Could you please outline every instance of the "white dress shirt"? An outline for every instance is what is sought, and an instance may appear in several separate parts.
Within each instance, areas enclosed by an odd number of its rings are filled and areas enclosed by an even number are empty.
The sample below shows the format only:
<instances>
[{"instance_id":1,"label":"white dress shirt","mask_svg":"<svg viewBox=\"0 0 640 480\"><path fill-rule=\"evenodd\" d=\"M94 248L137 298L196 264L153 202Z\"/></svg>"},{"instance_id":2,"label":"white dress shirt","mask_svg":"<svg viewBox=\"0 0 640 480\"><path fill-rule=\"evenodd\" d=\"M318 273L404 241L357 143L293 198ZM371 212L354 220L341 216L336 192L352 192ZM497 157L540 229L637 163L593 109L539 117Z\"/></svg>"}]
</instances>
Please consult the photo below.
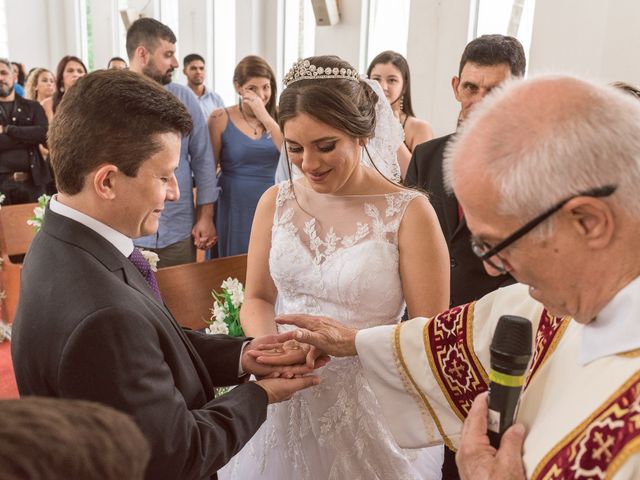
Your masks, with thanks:
<instances>
[{"instance_id":1,"label":"white dress shirt","mask_svg":"<svg viewBox=\"0 0 640 480\"><path fill-rule=\"evenodd\" d=\"M96 232L116 247L125 257L129 257L134 249L133 241L128 237L109 226L73 208L63 204L57 200L57 194L50 199L49 207L53 212L76 221Z\"/></svg>"}]
</instances>

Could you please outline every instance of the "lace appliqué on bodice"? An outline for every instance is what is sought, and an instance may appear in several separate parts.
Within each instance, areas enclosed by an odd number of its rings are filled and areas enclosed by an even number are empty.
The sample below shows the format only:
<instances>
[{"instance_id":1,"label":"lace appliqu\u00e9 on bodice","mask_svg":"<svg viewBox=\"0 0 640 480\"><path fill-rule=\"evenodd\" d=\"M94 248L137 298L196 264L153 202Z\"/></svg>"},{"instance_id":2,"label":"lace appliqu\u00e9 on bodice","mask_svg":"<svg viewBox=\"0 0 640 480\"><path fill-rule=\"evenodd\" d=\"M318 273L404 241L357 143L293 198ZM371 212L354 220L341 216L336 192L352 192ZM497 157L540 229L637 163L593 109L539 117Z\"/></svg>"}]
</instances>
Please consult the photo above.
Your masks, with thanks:
<instances>
[{"instance_id":1,"label":"lace appliqu\u00e9 on bodice","mask_svg":"<svg viewBox=\"0 0 640 480\"><path fill-rule=\"evenodd\" d=\"M399 268L398 231L407 205L421 194L410 190L387 194L362 196L321 195L294 182L295 193L288 182L279 185L273 224L269 262L271 274L278 291L277 313L302 313L327 316L359 329L398 322L405 310ZM331 480L434 479L440 477L441 449L435 454L421 450L409 452L400 449L391 436L374 394L367 381L357 358L334 358L328 365L316 371L322 380L319 386L296 393L290 401L270 406L266 422L247 445L220 474L220 479L282 479L286 478Z\"/></svg>"},{"instance_id":2,"label":"lace appliqu\u00e9 on bodice","mask_svg":"<svg viewBox=\"0 0 640 480\"><path fill-rule=\"evenodd\" d=\"M358 328L396 322L403 313L404 307L399 270L398 231L407 205L421 193L409 190L388 194L344 197L318 194L295 183L295 193L289 182L280 184L273 224L270 263L271 273L279 293L279 313L299 312L328 316Z\"/></svg>"}]
</instances>

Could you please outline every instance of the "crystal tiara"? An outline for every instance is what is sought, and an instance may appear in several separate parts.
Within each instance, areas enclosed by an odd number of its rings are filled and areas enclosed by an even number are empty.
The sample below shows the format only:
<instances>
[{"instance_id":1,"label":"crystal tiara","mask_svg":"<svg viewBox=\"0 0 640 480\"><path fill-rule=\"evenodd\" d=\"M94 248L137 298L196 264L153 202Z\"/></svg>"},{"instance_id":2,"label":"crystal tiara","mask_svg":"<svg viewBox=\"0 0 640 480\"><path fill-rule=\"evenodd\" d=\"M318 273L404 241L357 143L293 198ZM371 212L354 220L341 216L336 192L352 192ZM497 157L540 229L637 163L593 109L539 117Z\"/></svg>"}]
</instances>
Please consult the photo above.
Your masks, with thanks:
<instances>
[{"instance_id":1,"label":"crystal tiara","mask_svg":"<svg viewBox=\"0 0 640 480\"><path fill-rule=\"evenodd\" d=\"M321 79L340 78L359 82L359 75L357 70L349 68L327 67L317 67L309 62L309 60L297 60L293 65L285 77L283 83L285 88L296 81L311 79Z\"/></svg>"}]
</instances>

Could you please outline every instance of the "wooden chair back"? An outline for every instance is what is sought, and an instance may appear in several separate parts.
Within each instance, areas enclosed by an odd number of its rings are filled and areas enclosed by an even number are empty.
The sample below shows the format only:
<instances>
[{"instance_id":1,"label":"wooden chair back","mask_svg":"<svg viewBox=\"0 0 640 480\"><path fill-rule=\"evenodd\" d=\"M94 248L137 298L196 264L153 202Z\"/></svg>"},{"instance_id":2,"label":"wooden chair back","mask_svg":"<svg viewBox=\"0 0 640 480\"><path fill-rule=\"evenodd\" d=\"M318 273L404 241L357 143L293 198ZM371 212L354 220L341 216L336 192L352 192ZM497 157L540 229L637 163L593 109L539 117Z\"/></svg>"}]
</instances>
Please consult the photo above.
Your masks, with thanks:
<instances>
[{"instance_id":1,"label":"wooden chair back","mask_svg":"<svg viewBox=\"0 0 640 480\"><path fill-rule=\"evenodd\" d=\"M35 234L35 228L27 224L27 220L34 216L34 208L38 206L37 202L28 204L10 205L0 207L0 251L9 256L20 255L25 254Z\"/></svg>"},{"instance_id":2,"label":"wooden chair back","mask_svg":"<svg viewBox=\"0 0 640 480\"><path fill-rule=\"evenodd\" d=\"M244 285L246 280L247 255L240 255L158 269L156 273L156 278L165 303L180 325L196 330L207 327L204 319L208 320L211 316L211 309L213 305L212 290L220 291L222 282L229 277L236 278Z\"/></svg>"},{"instance_id":3,"label":"wooden chair back","mask_svg":"<svg viewBox=\"0 0 640 480\"><path fill-rule=\"evenodd\" d=\"M35 234L35 228L27 224L27 220L34 216L33 209L38 206L37 202L28 204L10 205L0 207L0 254L3 261L0 278L0 290L4 290L5 298L2 302L2 318L8 324L12 323L18 302L20 285L21 263L15 263L10 257L22 255L26 253Z\"/></svg>"}]
</instances>

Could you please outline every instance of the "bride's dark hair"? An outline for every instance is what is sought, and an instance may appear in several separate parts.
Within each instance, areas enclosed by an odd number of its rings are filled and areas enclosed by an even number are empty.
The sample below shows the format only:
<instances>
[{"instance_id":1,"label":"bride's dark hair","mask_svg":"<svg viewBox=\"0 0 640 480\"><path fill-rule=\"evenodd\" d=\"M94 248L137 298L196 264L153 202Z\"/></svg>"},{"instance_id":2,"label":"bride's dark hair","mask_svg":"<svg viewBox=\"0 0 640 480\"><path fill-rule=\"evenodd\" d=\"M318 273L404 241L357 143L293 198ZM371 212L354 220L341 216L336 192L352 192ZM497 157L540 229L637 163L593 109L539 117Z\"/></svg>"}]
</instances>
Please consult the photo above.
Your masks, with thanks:
<instances>
[{"instance_id":1,"label":"bride's dark hair","mask_svg":"<svg viewBox=\"0 0 640 480\"><path fill-rule=\"evenodd\" d=\"M280 97L278 123L283 134L285 123L300 114L306 114L352 137L368 139L374 136L376 125L376 106L380 97L365 80L350 78L314 78L294 81L287 85ZM316 68L357 71L348 63L335 55L307 57L304 61ZM363 148L373 167L385 180L401 188L406 188L388 178L378 167L365 143ZM292 182L292 171L285 140L284 148L289 176L289 181Z\"/></svg>"},{"instance_id":2,"label":"bride's dark hair","mask_svg":"<svg viewBox=\"0 0 640 480\"><path fill-rule=\"evenodd\" d=\"M325 78L299 80L288 85L281 94L279 102L279 125L282 132L287 121L302 113L306 114L353 137L360 138L371 138L374 133L376 122L375 105L379 97L366 82L340 78ZM317 67L355 70L349 63L336 56L316 56L305 59Z\"/></svg>"}]
</instances>

